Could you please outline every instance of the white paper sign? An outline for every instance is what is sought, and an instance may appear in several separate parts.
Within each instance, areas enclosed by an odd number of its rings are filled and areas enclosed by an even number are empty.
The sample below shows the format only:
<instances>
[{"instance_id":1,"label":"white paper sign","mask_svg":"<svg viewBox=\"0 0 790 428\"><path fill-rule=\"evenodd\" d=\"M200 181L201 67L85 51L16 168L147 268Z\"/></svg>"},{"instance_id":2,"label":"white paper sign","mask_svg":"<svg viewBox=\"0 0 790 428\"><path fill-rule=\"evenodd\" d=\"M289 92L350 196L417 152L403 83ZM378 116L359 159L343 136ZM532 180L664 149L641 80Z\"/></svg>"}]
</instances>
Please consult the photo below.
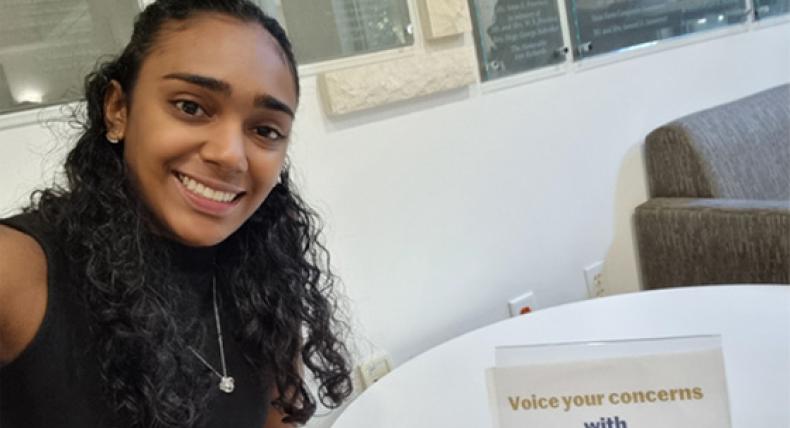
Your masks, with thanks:
<instances>
[{"instance_id":1,"label":"white paper sign","mask_svg":"<svg viewBox=\"0 0 790 428\"><path fill-rule=\"evenodd\" d=\"M492 368L487 371L490 402L496 428L552 427L559 428L729 428L730 421L722 352L720 347L699 347L684 351L675 346L665 346L670 352L645 353L644 341L639 341L634 347L636 356L629 356L568 359L567 354L557 356L561 362L553 363L542 362L516 366L510 357L510 365ZM550 353L551 347L544 347L538 352L544 359ZM593 354L606 355L599 349L594 349ZM619 349L628 349L622 342L618 342ZM529 353L529 346L521 352Z\"/></svg>"}]
</instances>

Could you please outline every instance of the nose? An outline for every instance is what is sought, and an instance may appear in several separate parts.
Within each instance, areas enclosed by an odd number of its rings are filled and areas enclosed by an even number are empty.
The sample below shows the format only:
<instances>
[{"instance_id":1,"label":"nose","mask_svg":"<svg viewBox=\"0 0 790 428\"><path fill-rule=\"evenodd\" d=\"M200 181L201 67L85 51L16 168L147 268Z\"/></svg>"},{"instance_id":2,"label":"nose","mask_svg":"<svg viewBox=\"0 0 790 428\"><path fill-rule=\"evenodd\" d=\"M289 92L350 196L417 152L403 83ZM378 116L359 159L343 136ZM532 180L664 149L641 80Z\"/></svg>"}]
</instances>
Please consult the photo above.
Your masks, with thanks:
<instances>
[{"instance_id":1,"label":"nose","mask_svg":"<svg viewBox=\"0 0 790 428\"><path fill-rule=\"evenodd\" d=\"M204 161L217 167L227 173L245 172L248 167L248 162L245 144L245 137L242 126L236 123L229 123L225 124L217 124L201 147L200 154Z\"/></svg>"}]
</instances>

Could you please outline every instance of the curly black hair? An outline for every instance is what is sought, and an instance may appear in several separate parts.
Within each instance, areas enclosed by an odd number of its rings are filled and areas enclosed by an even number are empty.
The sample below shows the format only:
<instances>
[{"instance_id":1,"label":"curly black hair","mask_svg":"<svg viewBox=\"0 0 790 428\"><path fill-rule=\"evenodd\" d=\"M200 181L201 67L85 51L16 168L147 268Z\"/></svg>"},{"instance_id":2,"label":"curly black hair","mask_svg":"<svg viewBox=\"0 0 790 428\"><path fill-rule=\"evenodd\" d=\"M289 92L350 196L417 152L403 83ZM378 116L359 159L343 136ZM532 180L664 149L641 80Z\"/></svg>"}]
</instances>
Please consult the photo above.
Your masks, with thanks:
<instances>
[{"instance_id":1,"label":"curly black hair","mask_svg":"<svg viewBox=\"0 0 790 428\"><path fill-rule=\"evenodd\" d=\"M202 368L183 357L184 337L199 337L201 327L178 320L175 305L182 290L170 276L172 257L156 232L157 222L135 189L123 159L122 144L107 144L103 101L112 81L116 81L130 98L140 67L167 22L183 21L201 13L218 13L263 26L277 41L292 71L298 94L298 74L292 48L281 26L248 0L160 0L148 6L136 19L131 40L120 56L100 64L86 79L84 111L77 112L81 134L65 162L66 184L35 192L26 211L36 211L62 235L73 281L77 286L89 313L103 380L114 409L137 426L191 427L197 423L210 395L207 377L196 375ZM285 422L305 423L315 412L316 402L307 388L301 366L308 368L318 384L318 398L326 407L338 407L351 393L350 361L343 339L349 328L340 318L328 253L320 242L318 218L293 189L287 167L282 170L280 180L258 210L234 233L221 244L223 252L216 262L219 276L229 285L245 357L281 394L271 404L286 414Z\"/></svg>"}]
</instances>

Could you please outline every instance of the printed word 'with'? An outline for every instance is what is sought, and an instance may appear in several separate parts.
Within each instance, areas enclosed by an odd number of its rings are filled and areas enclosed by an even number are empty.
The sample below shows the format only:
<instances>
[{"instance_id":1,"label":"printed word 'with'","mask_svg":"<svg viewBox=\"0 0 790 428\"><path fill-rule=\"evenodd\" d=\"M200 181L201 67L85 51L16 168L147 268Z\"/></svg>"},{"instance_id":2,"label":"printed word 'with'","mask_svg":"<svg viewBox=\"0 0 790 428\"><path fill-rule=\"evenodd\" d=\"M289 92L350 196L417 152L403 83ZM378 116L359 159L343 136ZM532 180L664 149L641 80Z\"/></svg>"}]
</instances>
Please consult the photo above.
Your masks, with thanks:
<instances>
[{"instance_id":1,"label":"printed word 'with'","mask_svg":"<svg viewBox=\"0 0 790 428\"><path fill-rule=\"evenodd\" d=\"M585 428L627 428L628 426L625 420L621 420L619 417L615 416L614 418L608 417L601 417L599 421L589 422L585 422L584 425Z\"/></svg>"}]
</instances>

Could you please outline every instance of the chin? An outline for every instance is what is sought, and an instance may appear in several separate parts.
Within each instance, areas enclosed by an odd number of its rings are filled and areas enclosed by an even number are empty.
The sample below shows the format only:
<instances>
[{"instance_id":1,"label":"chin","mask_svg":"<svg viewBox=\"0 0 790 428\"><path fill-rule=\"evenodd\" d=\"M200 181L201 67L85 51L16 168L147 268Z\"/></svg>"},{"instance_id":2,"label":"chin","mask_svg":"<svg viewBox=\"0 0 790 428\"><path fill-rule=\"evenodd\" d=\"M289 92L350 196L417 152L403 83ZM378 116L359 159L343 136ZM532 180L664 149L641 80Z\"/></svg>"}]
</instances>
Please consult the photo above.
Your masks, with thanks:
<instances>
[{"instance_id":1,"label":"chin","mask_svg":"<svg viewBox=\"0 0 790 428\"><path fill-rule=\"evenodd\" d=\"M221 243L227 239L230 234L215 234L211 235L201 234L200 236L196 236L184 241L186 245L197 247L208 247L217 245Z\"/></svg>"},{"instance_id":2,"label":"chin","mask_svg":"<svg viewBox=\"0 0 790 428\"><path fill-rule=\"evenodd\" d=\"M184 244L191 247L209 247L214 246L219 244L226 239L226 236L217 238L213 237L198 238L190 239L181 239L180 241Z\"/></svg>"}]
</instances>

